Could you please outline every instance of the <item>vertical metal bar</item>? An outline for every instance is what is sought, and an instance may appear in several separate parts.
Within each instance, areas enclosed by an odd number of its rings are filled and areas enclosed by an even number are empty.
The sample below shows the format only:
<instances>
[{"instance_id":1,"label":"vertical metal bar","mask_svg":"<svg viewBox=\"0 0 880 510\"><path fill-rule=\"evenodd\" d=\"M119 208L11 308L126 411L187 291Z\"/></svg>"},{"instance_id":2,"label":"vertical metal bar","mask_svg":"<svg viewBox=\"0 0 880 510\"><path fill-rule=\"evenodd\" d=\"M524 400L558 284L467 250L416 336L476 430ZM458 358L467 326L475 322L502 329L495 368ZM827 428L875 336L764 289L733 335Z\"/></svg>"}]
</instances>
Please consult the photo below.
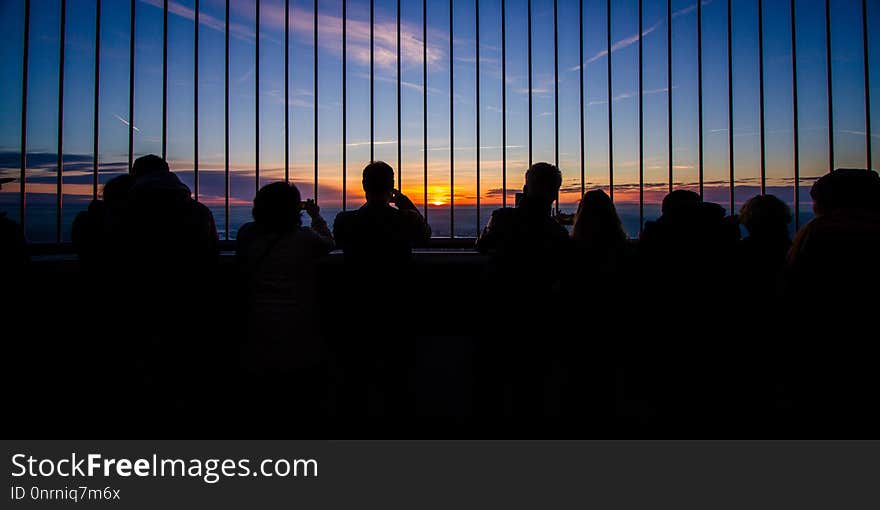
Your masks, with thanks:
<instances>
[{"instance_id":1,"label":"vertical metal bar","mask_svg":"<svg viewBox=\"0 0 880 510\"><path fill-rule=\"evenodd\" d=\"M342 0L342 210L346 211L347 195L347 0ZM287 1L289 6L289 0Z\"/></svg>"},{"instance_id":2,"label":"vertical metal bar","mask_svg":"<svg viewBox=\"0 0 880 510\"><path fill-rule=\"evenodd\" d=\"M99 101L100 79L100 38L101 16L101 0L96 0L95 31L94 76L93 123L93 159L92 192L92 198L97 200L98 192L98 172L99 150Z\"/></svg>"},{"instance_id":3,"label":"vertical metal bar","mask_svg":"<svg viewBox=\"0 0 880 510\"><path fill-rule=\"evenodd\" d=\"M699 183L699 193L702 198L704 195L704 161L703 128L703 96L702 43L702 0L697 0L697 30L698 80L698 161Z\"/></svg>"},{"instance_id":4,"label":"vertical metal bar","mask_svg":"<svg viewBox=\"0 0 880 510\"><path fill-rule=\"evenodd\" d=\"M830 19L831 13L830 4L830 0L826 0L825 5L825 24L826 46L827 99L828 129L829 157L829 173L834 169L835 162L834 151L834 118L833 114L832 69L831 34L831 26Z\"/></svg>"},{"instance_id":5,"label":"vertical metal bar","mask_svg":"<svg viewBox=\"0 0 880 510\"><path fill-rule=\"evenodd\" d=\"M611 58L612 54L611 37L611 0L607 0L606 34L607 52L607 85L608 107L608 149L609 171L609 195L613 202L614 194L614 173L613 150L613 103L612 80L612 63Z\"/></svg>"},{"instance_id":6,"label":"vertical metal bar","mask_svg":"<svg viewBox=\"0 0 880 510\"><path fill-rule=\"evenodd\" d=\"M533 162L533 144L532 123L533 119L532 92L532 13L531 0L527 1L527 21L528 59L528 159L529 167L531 167Z\"/></svg>"},{"instance_id":7,"label":"vertical metal bar","mask_svg":"<svg viewBox=\"0 0 880 510\"><path fill-rule=\"evenodd\" d=\"M733 29L731 0L727 0L727 156L728 158L727 167L730 173L730 214L735 214L736 188L734 178L733 125Z\"/></svg>"},{"instance_id":8,"label":"vertical metal bar","mask_svg":"<svg viewBox=\"0 0 880 510\"><path fill-rule=\"evenodd\" d=\"M195 200L199 200L199 98L199 34L200 12L200 0L195 0L194 11L194 75L193 86L194 100L193 105L194 125L193 136L194 144L194 158L193 162L194 166L194 192Z\"/></svg>"},{"instance_id":9,"label":"vertical metal bar","mask_svg":"<svg viewBox=\"0 0 880 510\"><path fill-rule=\"evenodd\" d=\"M558 0L553 0L553 24L554 46L554 136L554 163L558 169L559 163L559 82L558 59L559 53L558 49L559 45L558 36Z\"/></svg>"},{"instance_id":10,"label":"vertical metal bar","mask_svg":"<svg viewBox=\"0 0 880 510\"><path fill-rule=\"evenodd\" d=\"M475 0L475 79L476 91L475 95L476 129L476 228L476 232L479 233L481 225L481 170L480 166L481 160L481 147L480 124L481 113L480 107L480 17L479 0Z\"/></svg>"},{"instance_id":11,"label":"vertical metal bar","mask_svg":"<svg viewBox=\"0 0 880 510\"><path fill-rule=\"evenodd\" d=\"M161 153L163 159L167 159L167 103L168 85L167 81L168 69L168 0L164 0L163 5L163 72L162 95L162 122L161 145Z\"/></svg>"},{"instance_id":12,"label":"vertical metal bar","mask_svg":"<svg viewBox=\"0 0 880 510\"><path fill-rule=\"evenodd\" d=\"M398 190L402 190L402 146L401 111L401 4L401 0L397 0L397 14L396 18L397 26L397 55L396 59L397 69L397 178L397 186Z\"/></svg>"},{"instance_id":13,"label":"vertical metal bar","mask_svg":"<svg viewBox=\"0 0 880 510\"><path fill-rule=\"evenodd\" d=\"M866 157L867 169L872 169L872 141L870 91L869 66L870 68L869 59L868 26L867 16L868 18L867 4L866 0L862 0L862 18L863 40L864 81L865 99L865 115L866 137Z\"/></svg>"},{"instance_id":14,"label":"vertical metal bar","mask_svg":"<svg viewBox=\"0 0 880 510\"><path fill-rule=\"evenodd\" d=\"M314 120L313 124L314 130L314 200L318 202L318 165L319 161L318 152L319 147L318 134L318 98L319 94L318 81L318 0L314 0L313 5L313 64L314 110Z\"/></svg>"},{"instance_id":15,"label":"vertical metal bar","mask_svg":"<svg viewBox=\"0 0 880 510\"><path fill-rule=\"evenodd\" d=\"M370 160L374 161L375 128L374 113L374 9L374 0L370 0Z\"/></svg>"},{"instance_id":16,"label":"vertical metal bar","mask_svg":"<svg viewBox=\"0 0 880 510\"><path fill-rule=\"evenodd\" d=\"M224 200L225 222L225 239L229 241L230 219L230 176L229 153L229 75L230 49L230 0L226 0L225 9L225 59L224 98L225 142L224 146L225 170L225 185Z\"/></svg>"},{"instance_id":17,"label":"vertical metal bar","mask_svg":"<svg viewBox=\"0 0 880 510\"><path fill-rule=\"evenodd\" d=\"M449 58L450 62L449 66L450 74L449 78L450 98L449 102L450 112L449 122L450 136L450 238L455 238L454 225L454 165L455 161L454 150L454 35L453 31L454 19L454 12L453 10L454 0L449 0Z\"/></svg>"},{"instance_id":18,"label":"vertical metal bar","mask_svg":"<svg viewBox=\"0 0 880 510\"><path fill-rule=\"evenodd\" d=\"M579 114L580 122L580 180L581 187L580 192L581 198L585 192L585 133L584 110L584 61L583 48L584 44L583 15L583 0L579 0L579 106L580 110Z\"/></svg>"},{"instance_id":19,"label":"vertical metal bar","mask_svg":"<svg viewBox=\"0 0 880 510\"><path fill-rule=\"evenodd\" d=\"M501 27L502 49L502 60L501 64L502 68L502 207L506 207L507 199L507 130L506 117L507 105L506 98L507 84L506 80L507 76L506 69L506 0L501 0L501 14L502 20Z\"/></svg>"},{"instance_id":20,"label":"vertical metal bar","mask_svg":"<svg viewBox=\"0 0 880 510\"><path fill-rule=\"evenodd\" d=\"M284 130L284 174L285 182L289 182L289 134L290 122L289 85L289 16L290 0L285 0L284 54ZM343 0L343 9L344 11L345 0ZM343 190L345 183L343 179ZM343 60L343 69L344 67L344 58ZM344 137L343 139L343 147L344 145Z\"/></svg>"},{"instance_id":21,"label":"vertical metal bar","mask_svg":"<svg viewBox=\"0 0 880 510\"><path fill-rule=\"evenodd\" d=\"M669 192L673 191L673 162L674 158L673 153L673 121L672 117L673 113L672 86L672 19L671 0L667 0L667 93L668 147L668 180Z\"/></svg>"},{"instance_id":22,"label":"vertical metal bar","mask_svg":"<svg viewBox=\"0 0 880 510\"><path fill-rule=\"evenodd\" d=\"M30 0L25 0L24 9L22 79L21 103L20 154L20 175L19 179L20 209L20 219L22 227L26 230L26 174L27 152L27 111L28 89L29 59L30 6Z\"/></svg>"},{"instance_id":23,"label":"vertical metal bar","mask_svg":"<svg viewBox=\"0 0 880 510\"><path fill-rule=\"evenodd\" d=\"M290 0L284 0L284 182L290 182ZM345 20L343 17L342 24L343 29L342 38L343 57L345 54ZM343 162L345 161L345 130L343 130L342 141L343 148L342 152L343 156ZM345 178L342 182L343 209L345 206ZM345 89L343 86L342 93L343 101L342 106L344 112L345 110ZM343 78L345 75L345 57L342 60ZM345 12L345 0L342 0L342 11ZM345 171L345 163L342 168L343 174ZM343 116L343 126L346 118Z\"/></svg>"},{"instance_id":24,"label":"vertical metal bar","mask_svg":"<svg viewBox=\"0 0 880 510\"><path fill-rule=\"evenodd\" d=\"M260 25L261 9L260 0L256 0L255 11L255 194L259 189L260 140L260 104L259 100L260 92L259 84L260 78Z\"/></svg>"},{"instance_id":25,"label":"vertical metal bar","mask_svg":"<svg viewBox=\"0 0 880 510\"><path fill-rule=\"evenodd\" d=\"M133 164L133 144L134 122L134 87L135 65L135 43L136 11L136 4L135 0L130 0L130 33L129 62L129 104L128 127L128 164L129 172L131 172Z\"/></svg>"},{"instance_id":26,"label":"vertical metal bar","mask_svg":"<svg viewBox=\"0 0 880 510\"><path fill-rule=\"evenodd\" d=\"M794 219L796 232L799 228L800 204L800 173L799 150L799 131L798 108L797 54L796 25L796 4L795 0L790 0L791 37L792 92L793 124L793 155L795 187L794 202L795 210Z\"/></svg>"},{"instance_id":27,"label":"vertical metal bar","mask_svg":"<svg viewBox=\"0 0 880 510\"><path fill-rule=\"evenodd\" d=\"M424 217L427 222L428 217L428 144L427 89L427 12L427 0L423 0L422 4L423 52L423 196Z\"/></svg>"},{"instance_id":28,"label":"vertical metal bar","mask_svg":"<svg viewBox=\"0 0 880 510\"><path fill-rule=\"evenodd\" d=\"M735 177L734 162L735 158L734 145L733 118L733 87L732 44L732 0L727 0L727 63L728 95L728 132L729 196L730 214L735 214Z\"/></svg>"},{"instance_id":29,"label":"vertical metal bar","mask_svg":"<svg viewBox=\"0 0 880 510\"><path fill-rule=\"evenodd\" d=\"M64 113L64 88L66 21L66 0L61 0L60 10L59 48L58 111L57 142L57 163L56 186L56 242L60 244L62 235L63 189L63 135Z\"/></svg>"},{"instance_id":30,"label":"vertical metal bar","mask_svg":"<svg viewBox=\"0 0 880 510\"><path fill-rule=\"evenodd\" d=\"M639 130L638 142L639 144L639 215L640 225L639 232L641 232L644 225L644 131L643 112L644 108L643 93L643 0L638 0L638 14L639 18L638 23L638 60L639 114L638 118Z\"/></svg>"},{"instance_id":31,"label":"vertical metal bar","mask_svg":"<svg viewBox=\"0 0 880 510\"><path fill-rule=\"evenodd\" d=\"M765 128L765 118L764 77L764 61L763 30L763 0L758 0L758 38L759 60L759 125L760 147L760 193L763 195L766 191L766 157Z\"/></svg>"}]
</instances>

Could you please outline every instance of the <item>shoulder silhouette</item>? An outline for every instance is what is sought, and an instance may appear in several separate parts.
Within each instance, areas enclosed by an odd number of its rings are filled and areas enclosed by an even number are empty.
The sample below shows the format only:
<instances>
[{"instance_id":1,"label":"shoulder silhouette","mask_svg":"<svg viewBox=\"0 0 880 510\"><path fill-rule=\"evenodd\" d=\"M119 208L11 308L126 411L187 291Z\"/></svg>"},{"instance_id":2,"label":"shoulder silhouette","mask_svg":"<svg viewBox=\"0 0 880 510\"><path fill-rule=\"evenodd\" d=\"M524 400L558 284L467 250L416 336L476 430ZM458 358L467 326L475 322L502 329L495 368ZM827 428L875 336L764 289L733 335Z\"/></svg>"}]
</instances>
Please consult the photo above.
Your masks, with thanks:
<instances>
[{"instance_id":1,"label":"shoulder silhouette","mask_svg":"<svg viewBox=\"0 0 880 510\"><path fill-rule=\"evenodd\" d=\"M134 182L134 177L128 173L111 178L103 187L102 198L91 201L87 209L78 213L74 220L72 228L72 241L82 267L87 271L91 272L103 270L111 257L109 250L113 248L114 236L118 235L127 214L128 200L128 194Z\"/></svg>"},{"instance_id":2,"label":"shoulder silhouette","mask_svg":"<svg viewBox=\"0 0 880 510\"><path fill-rule=\"evenodd\" d=\"M409 198L394 187L394 171L386 162L376 161L367 165L363 171L362 184L367 202L357 210L339 213L334 221L334 235L338 246L343 250L346 263L364 263L386 265L409 261L412 248L425 243L431 237L431 229L422 215Z\"/></svg>"},{"instance_id":3,"label":"shoulder silhouette","mask_svg":"<svg viewBox=\"0 0 880 510\"><path fill-rule=\"evenodd\" d=\"M578 206L572 230L572 236L580 256L601 264L605 262L614 263L612 259L621 254L627 244L627 237L613 202L603 190L593 190L584 194Z\"/></svg>"},{"instance_id":4,"label":"shoulder silhouette","mask_svg":"<svg viewBox=\"0 0 880 510\"><path fill-rule=\"evenodd\" d=\"M558 284L562 270L568 258L571 244L568 232L552 215L553 202L557 200L562 180L560 170L548 163L536 163L526 171L522 197L515 208L505 208L494 210L487 224L477 240L477 250L489 256L490 276L498 284L517 287L522 290L530 289L537 292L543 289L549 289Z\"/></svg>"},{"instance_id":5,"label":"shoulder silhouette","mask_svg":"<svg viewBox=\"0 0 880 510\"><path fill-rule=\"evenodd\" d=\"M815 218L802 228L793 241L789 257L795 285L802 290L809 289L822 299L837 295L845 301L856 300L868 290L875 289L880 282L880 272L876 262L880 256L880 177L875 171L855 169L838 169L825 175L816 181L811 189Z\"/></svg>"}]
</instances>

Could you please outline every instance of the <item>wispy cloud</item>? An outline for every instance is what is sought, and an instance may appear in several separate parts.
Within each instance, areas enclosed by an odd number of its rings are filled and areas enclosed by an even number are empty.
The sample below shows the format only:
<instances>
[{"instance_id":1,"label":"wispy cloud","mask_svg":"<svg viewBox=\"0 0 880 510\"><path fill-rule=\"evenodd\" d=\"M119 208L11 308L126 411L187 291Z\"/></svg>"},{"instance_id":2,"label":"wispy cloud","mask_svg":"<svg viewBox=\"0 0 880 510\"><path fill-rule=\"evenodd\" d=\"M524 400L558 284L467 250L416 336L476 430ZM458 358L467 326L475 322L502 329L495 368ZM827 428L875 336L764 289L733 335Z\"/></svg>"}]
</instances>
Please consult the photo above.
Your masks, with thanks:
<instances>
[{"instance_id":1,"label":"wispy cloud","mask_svg":"<svg viewBox=\"0 0 880 510\"><path fill-rule=\"evenodd\" d=\"M254 41L255 34L252 28L246 25L232 21L230 21L230 36L243 40ZM225 33L225 20L219 19L202 11L199 14L199 22L201 26ZM189 20L194 21L196 16L194 9L174 1L169 1L168 5L169 13ZM160 9L164 8L164 0L141 0L143 3Z\"/></svg>"},{"instance_id":2,"label":"wispy cloud","mask_svg":"<svg viewBox=\"0 0 880 510\"><path fill-rule=\"evenodd\" d=\"M376 66L389 69L395 68L397 60L397 21L381 21L375 23L373 33L373 58ZM363 64L370 64L370 22L349 18L346 22L347 44L347 56ZM423 48L421 26L402 20L400 28L402 64L421 64L423 60ZM342 45L342 17L334 14L318 12L319 33L318 46L325 51L341 53ZM292 37L302 38L306 42L312 42L314 25L313 11L297 7L290 7L290 30ZM446 53L444 47L448 42L448 34L429 28L427 52L427 65L436 65L442 61ZM268 29L283 30L285 25L284 5L262 5L261 10L261 24ZM230 36L252 42L256 39L253 25L230 20ZM199 12L199 22L201 26L225 33L225 20L216 18L204 12ZM168 5L170 14L195 21L195 10L172 0ZM254 9L242 9L239 4L233 3L238 15L247 19L254 19ZM164 0L141 0L146 4L163 10ZM265 37L265 33L261 33L261 38Z\"/></svg>"},{"instance_id":3,"label":"wispy cloud","mask_svg":"<svg viewBox=\"0 0 880 510\"><path fill-rule=\"evenodd\" d=\"M661 19L650 26L644 29L641 34L637 33L626 37L615 42L611 45L611 53L628 47L638 43L640 36L644 37L658 29L661 25L665 24L666 19ZM602 49L585 60L584 65L588 65L608 56L608 49ZM689 14L696 10L696 3L672 13L672 19ZM569 71L579 71L581 65L576 65L569 68ZM702 0L702 5L706 6L714 0Z\"/></svg>"}]
</instances>

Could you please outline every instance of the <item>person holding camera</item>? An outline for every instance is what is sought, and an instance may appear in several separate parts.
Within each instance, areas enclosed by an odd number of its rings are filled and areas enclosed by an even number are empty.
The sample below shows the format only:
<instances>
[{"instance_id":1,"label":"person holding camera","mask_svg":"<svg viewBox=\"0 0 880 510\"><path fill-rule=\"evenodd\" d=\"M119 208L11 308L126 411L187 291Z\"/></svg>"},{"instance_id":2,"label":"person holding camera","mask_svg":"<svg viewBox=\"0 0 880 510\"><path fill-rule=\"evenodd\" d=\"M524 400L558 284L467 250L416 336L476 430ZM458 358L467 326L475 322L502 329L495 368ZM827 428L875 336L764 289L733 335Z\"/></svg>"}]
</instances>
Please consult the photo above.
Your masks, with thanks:
<instances>
[{"instance_id":1,"label":"person holding camera","mask_svg":"<svg viewBox=\"0 0 880 510\"><path fill-rule=\"evenodd\" d=\"M394 188L394 171L386 162L374 161L364 167L362 183L367 202L359 209L338 214L334 224L334 236L344 255L344 296L352 298L339 303L337 327L341 360L347 379L342 399L354 414L385 415L402 411L407 407L406 386L407 370L412 363L413 347L399 331L409 331L421 316L405 297L405 282L410 281L409 275L412 248L430 240L431 228L410 199ZM395 327L390 329L389 312L394 309Z\"/></svg>"},{"instance_id":2,"label":"person holding camera","mask_svg":"<svg viewBox=\"0 0 880 510\"><path fill-rule=\"evenodd\" d=\"M412 248L426 242L431 236L430 226L410 199L394 187L394 172L390 165L381 161L373 161L364 168L362 182L367 202L360 208L353 211L343 212L337 215L334 225L334 233L337 244L343 251L347 265L378 265L390 267L407 262L411 256Z\"/></svg>"},{"instance_id":3,"label":"person holding camera","mask_svg":"<svg viewBox=\"0 0 880 510\"><path fill-rule=\"evenodd\" d=\"M255 196L253 211L254 221L243 225L238 232L236 247L236 260L247 304L247 347L244 354L249 368L259 371L280 372L311 366L322 358L318 342L316 262L319 258L329 253L334 247L333 237L314 200L302 201L298 187L284 182L275 182L262 187ZM311 217L311 229L302 225L302 210Z\"/></svg>"}]
</instances>

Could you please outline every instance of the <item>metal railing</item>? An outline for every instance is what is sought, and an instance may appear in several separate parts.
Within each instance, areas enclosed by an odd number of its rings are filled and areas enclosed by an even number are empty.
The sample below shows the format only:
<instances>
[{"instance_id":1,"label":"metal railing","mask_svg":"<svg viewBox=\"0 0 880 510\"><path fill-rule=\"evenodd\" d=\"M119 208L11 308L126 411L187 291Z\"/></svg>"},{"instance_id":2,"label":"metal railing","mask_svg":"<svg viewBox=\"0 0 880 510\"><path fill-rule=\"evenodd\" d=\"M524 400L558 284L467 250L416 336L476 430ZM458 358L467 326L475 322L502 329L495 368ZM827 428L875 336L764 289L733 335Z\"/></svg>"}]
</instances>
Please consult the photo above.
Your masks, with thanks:
<instances>
[{"instance_id":1,"label":"metal railing","mask_svg":"<svg viewBox=\"0 0 880 510\"><path fill-rule=\"evenodd\" d=\"M24 0L23 34L22 92L21 91L20 220L26 225L28 128L28 79L29 79L31 0ZM67 1L61 0L58 78L56 242L62 242L65 44ZM727 118L730 207L735 208L734 112L733 76L732 0L726 0ZM643 0L638 0L638 134L639 222L645 223L645 188L643 46ZM226 238L229 238L230 198L230 0L225 5L224 151ZM95 0L93 178L92 197L98 196L102 0ZM502 206L507 206L507 0L494 0L501 4L501 82ZM422 0L422 80L424 215L428 215L428 56L427 0ZM766 192L765 93L763 1L758 0L760 191ZM827 75L828 169L835 168L831 3L825 0L825 58ZM668 183L673 190L674 146L673 138L672 0L666 0ZM796 186L800 185L796 0L790 0L794 168ZM614 116L612 106L612 0L606 0L609 194L614 197ZM347 0L342 0L342 209L347 208ZM702 1L697 1L698 172L700 193L704 193ZM136 0L130 0L128 122L128 165L130 170L134 156ZM200 0L195 0L194 30L194 194L199 197L199 25L200 25ZM866 168L872 168L870 85L867 0L861 0L861 33L864 54ZM584 0L578 0L579 15L580 189L585 191ZM480 213L480 0L475 0L476 58L476 208L477 230L483 219ZM161 154L166 157L168 130L168 0L163 0ZM455 237L454 64L449 66L450 171L450 237ZM314 199L318 200L318 0L314 1ZM375 157L375 1L370 0L370 157ZM553 1L555 163L559 163L559 37L557 0ZM401 185L401 12L399 0L396 5L397 36L397 168L399 186ZM528 0L528 160L530 165L533 157L532 2ZM290 0L285 0L284 79L285 104L290 100ZM290 180L290 131L292 121L288 107L284 113L284 178ZM260 185L259 91L255 94L255 189ZM256 90L260 91L260 1L256 0L255 64ZM449 0L449 60L453 62L455 1ZM794 194L795 211L800 208L798 190Z\"/></svg>"}]
</instances>

